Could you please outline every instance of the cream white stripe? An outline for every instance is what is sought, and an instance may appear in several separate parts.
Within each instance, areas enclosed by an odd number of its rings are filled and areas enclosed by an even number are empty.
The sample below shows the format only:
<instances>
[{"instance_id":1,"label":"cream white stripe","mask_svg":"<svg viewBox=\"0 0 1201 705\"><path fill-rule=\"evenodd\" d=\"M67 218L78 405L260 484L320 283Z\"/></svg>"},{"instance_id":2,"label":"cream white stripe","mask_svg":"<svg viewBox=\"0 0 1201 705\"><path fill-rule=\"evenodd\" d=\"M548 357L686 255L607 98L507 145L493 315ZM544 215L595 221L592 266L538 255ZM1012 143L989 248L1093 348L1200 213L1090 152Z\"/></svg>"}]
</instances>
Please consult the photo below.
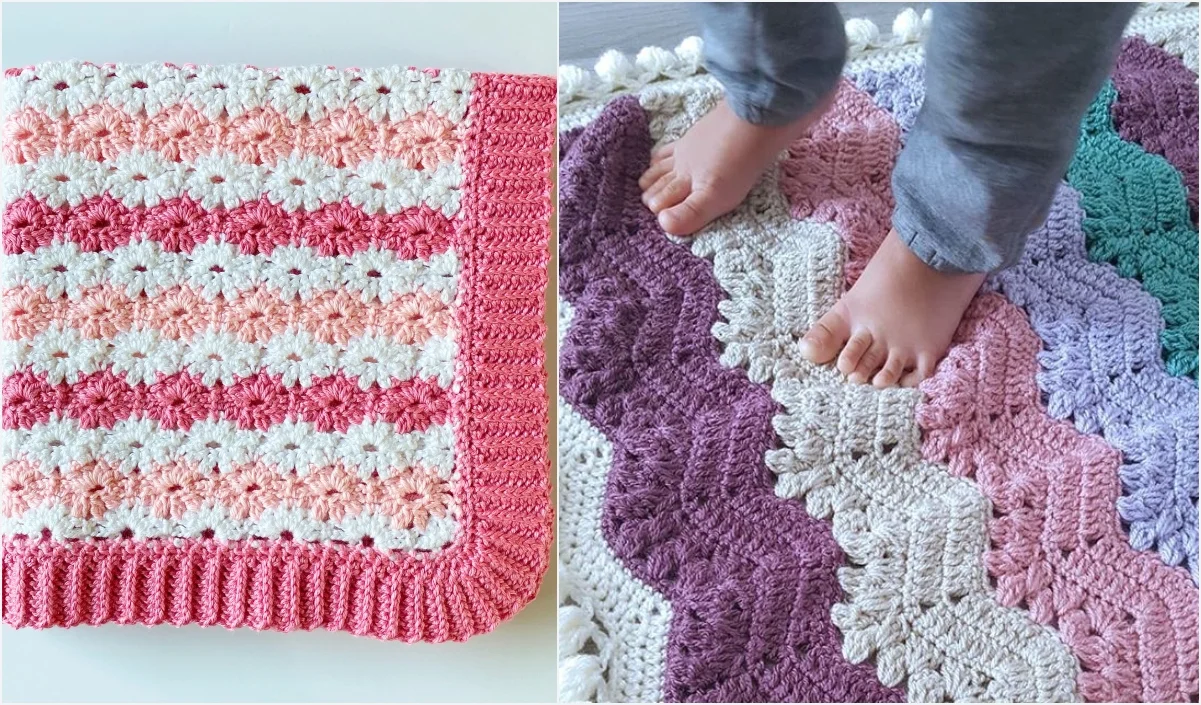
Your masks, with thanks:
<instances>
[{"instance_id":1,"label":"cream white stripe","mask_svg":"<svg viewBox=\"0 0 1201 705\"><path fill-rule=\"evenodd\" d=\"M324 292L346 290L366 302L390 302L399 296L423 290L449 305L456 296L459 267L458 257L452 249L424 260L399 259L393 250L368 249L349 256L323 256L309 246L278 246L269 254L246 255L219 235L197 244L190 253L165 251L157 241L143 239L102 252L83 252L75 242L57 241L30 252L4 256L0 269L0 283L6 286L30 285L45 288L48 297L55 298L65 293L72 299L78 299L84 289L107 283L124 289L127 296L153 296L174 286L188 285L209 301L219 294L232 301L239 293L263 286L286 298L298 296L305 300Z\"/></svg>"},{"instance_id":2,"label":"cream white stripe","mask_svg":"<svg viewBox=\"0 0 1201 705\"><path fill-rule=\"evenodd\" d=\"M424 530L392 528L390 516L375 512L366 512L336 520L320 521L308 510L298 507L270 507L257 518L233 519L221 505L207 504L200 509L175 519L157 517L144 505L134 502L106 512L97 519L75 518L64 504L54 503L31 508L19 515L0 520L0 531L5 535L23 534L37 537L47 528L55 541L91 538L119 539L128 528L135 539L178 538L200 539L210 530L214 539L226 541L245 540L255 538L278 539L283 532L290 532L293 540L308 542L343 541L352 545L361 543L364 537L370 537L374 548L386 550L439 550L453 540L458 530L458 521L452 517L431 517Z\"/></svg>"},{"instance_id":3,"label":"cream white stripe","mask_svg":"<svg viewBox=\"0 0 1201 705\"><path fill-rule=\"evenodd\" d=\"M146 111L149 116L180 102L189 102L212 120L226 112L231 118L253 109L271 106L295 121L306 115L313 120L321 119L326 111L354 106L373 120L398 119L428 109L455 122L463 121L469 105L473 81L468 71L442 70L436 78L418 70L396 66L362 70L339 70L317 66L265 70L235 65L180 68L154 64L119 64L103 67L74 62L48 62L5 79L4 104L6 113L28 105L53 115L78 114L104 100L129 112Z\"/></svg>"},{"instance_id":4,"label":"cream white stripe","mask_svg":"<svg viewBox=\"0 0 1201 705\"><path fill-rule=\"evenodd\" d=\"M356 379L360 388L366 391L374 383L389 389L396 380L405 381L416 377L448 388L453 378L457 344L451 339L435 337L418 346L399 343L385 335L371 334L353 338L344 346L320 342L305 330L292 328L263 343L244 342L232 333L210 330L188 341L168 339L153 329L122 331L109 340L84 338L77 329L55 325L30 339L0 341L0 370L7 376L28 367L52 384L77 382L80 377L106 368L132 385L154 383L160 374L168 376L185 370L211 388L218 380L228 387L240 378L262 371L280 376L284 385L309 387L313 382L339 372Z\"/></svg>"},{"instance_id":5,"label":"cream white stripe","mask_svg":"<svg viewBox=\"0 0 1201 705\"><path fill-rule=\"evenodd\" d=\"M310 211L346 199L369 214L382 212L393 213L424 204L451 217L458 211L462 173L458 163L443 164L432 170L409 170L401 160L377 158L347 169L330 166L314 155L294 152L271 167L242 163L231 153L216 151L189 162L170 162L156 152L135 150L104 162L92 161L75 152L48 155L34 164L5 165L3 172L5 204L30 193L55 208L68 204L76 207L86 199L107 193L129 207L154 206L166 199L188 196L207 209L231 208L266 195L269 201L291 211L302 209Z\"/></svg>"},{"instance_id":6,"label":"cream white stripe","mask_svg":"<svg viewBox=\"0 0 1201 705\"><path fill-rule=\"evenodd\" d=\"M138 467L144 470L181 460L197 464L202 471L232 472L236 467L262 461L283 473L295 471L302 476L314 469L338 463L366 478L374 472L386 479L397 469L418 465L435 471L443 480L451 480L454 470L454 431L450 425L432 425L424 430L398 434L394 423L373 420L349 426L346 433L317 431L312 423L293 419L272 426L266 431L239 429L233 421L226 419L196 421L187 431L162 428L157 421L147 418L130 418L115 423L112 429L83 429L75 419L54 417L48 422L35 424L31 429L6 429L1 433L3 457L29 461L45 472L101 460L126 473Z\"/></svg>"}]
</instances>

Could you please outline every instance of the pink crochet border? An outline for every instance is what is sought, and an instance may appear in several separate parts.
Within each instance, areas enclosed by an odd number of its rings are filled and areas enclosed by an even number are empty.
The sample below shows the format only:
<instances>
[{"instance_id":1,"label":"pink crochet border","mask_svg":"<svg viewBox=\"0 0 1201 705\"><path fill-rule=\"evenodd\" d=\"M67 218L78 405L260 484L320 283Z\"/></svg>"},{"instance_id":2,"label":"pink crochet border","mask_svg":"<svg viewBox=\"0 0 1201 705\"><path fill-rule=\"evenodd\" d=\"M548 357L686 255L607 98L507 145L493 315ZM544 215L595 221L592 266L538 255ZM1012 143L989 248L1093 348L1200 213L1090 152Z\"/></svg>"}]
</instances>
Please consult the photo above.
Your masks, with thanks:
<instances>
[{"instance_id":1,"label":"pink crochet border","mask_svg":"<svg viewBox=\"0 0 1201 705\"><path fill-rule=\"evenodd\" d=\"M458 311L459 369L452 395L457 439L461 531L453 545L435 555L390 557L363 547L315 545L283 540L221 543L213 540L79 541L62 543L39 538L4 540L3 620L10 625L40 627L106 623L197 624L282 630L323 628L404 641L461 640L492 629L533 599L548 565L553 519L550 498L544 356L544 301L547 273L556 87L554 78L475 73L465 156L462 209L454 220L454 245L462 265Z\"/></svg>"}]
</instances>

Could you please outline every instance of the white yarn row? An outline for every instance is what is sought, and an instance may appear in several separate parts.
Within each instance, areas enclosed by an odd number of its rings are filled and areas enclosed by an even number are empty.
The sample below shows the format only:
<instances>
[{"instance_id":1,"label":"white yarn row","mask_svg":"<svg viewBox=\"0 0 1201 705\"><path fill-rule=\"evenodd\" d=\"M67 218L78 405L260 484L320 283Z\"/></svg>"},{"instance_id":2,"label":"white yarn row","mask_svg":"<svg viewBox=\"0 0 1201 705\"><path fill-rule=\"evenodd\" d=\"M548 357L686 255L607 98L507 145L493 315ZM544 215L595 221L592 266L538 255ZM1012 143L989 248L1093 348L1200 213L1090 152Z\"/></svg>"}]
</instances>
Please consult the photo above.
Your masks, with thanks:
<instances>
[{"instance_id":1,"label":"white yarn row","mask_svg":"<svg viewBox=\"0 0 1201 705\"><path fill-rule=\"evenodd\" d=\"M463 120L469 105L473 82L470 72L443 69L435 78L422 71L397 66L359 70L344 70L315 66L263 70L247 66L230 65L180 68L157 64L98 66L75 62L48 62L6 78L4 85L4 107L6 114L27 105L56 116L64 114L76 115L105 100L133 115L144 110L151 117L166 108L186 101L212 120L224 113L232 118L254 109L270 106L297 122L302 116L318 121L328 110L356 107L372 120L398 120L429 109L457 123ZM296 92L299 86L308 93Z\"/></svg>"},{"instance_id":2,"label":"white yarn row","mask_svg":"<svg viewBox=\"0 0 1201 705\"><path fill-rule=\"evenodd\" d=\"M219 382L226 386L260 371L279 376L285 386L309 387L316 381L340 373L357 379L358 387L366 392L373 384L386 389L415 377L433 381L448 389L453 379L457 346L453 340L433 337L421 345L400 344L384 334L372 333L352 338L343 346L320 342L304 329L291 328L263 343L245 342L232 333L209 329L188 341L169 339L153 328L122 331L109 340L84 338L77 329L57 324L29 339L0 341L0 363L5 376L28 368L51 384L78 382L80 376L106 369L131 384L154 384L160 376L186 371L210 387Z\"/></svg>"},{"instance_id":3,"label":"white yarn row","mask_svg":"<svg viewBox=\"0 0 1201 705\"><path fill-rule=\"evenodd\" d=\"M672 51L657 47L645 47L632 58L616 50L605 51L592 71L568 64L558 68L560 106L608 98L618 94L636 91L656 81L686 78L703 72L703 41L698 37L688 37ZM928 36L933 14L929 8L922 13L907 7L893 21L891 35L884 35L875 23L867 19L855 18L846 21L845 26L849 46L847 71L856 71L868 68L888 69L920 59L922 43ZM1150 41L1183 58L1193 71L1197 70L1197 41L1189 42L1189 32L1195 41L1197 9L1189 3L1151 3L1139 9L1125 34L1146 34ZM1168 41L1157 38L1170 33L1174 37Z\"/></svg>"},{"instance_id":4,"label":"white yarn row","mask_svg":"<svg viewBox=\"0 0 1201 705\"><path fill-rule=\"evenodd\" d=\"M78 539L120 539L128 528L136 540L168 538L201 539L208 531L219 541L241 541L255 538L275 540L284 532L290 532L293 540L303 542L323 542L340 541L357 546L366 537L371 537L374 549L437 551L452 542L458 530L458 521L452 517L431 517L424 530L416 528L393 528L391 516L377 512L368 512L325 521L318 520L311 511L300 507L281 506L268 508L255 518L233 519L224 507L210 503L179 518L158 518L146 505L131 502L106 512L100 518L88 519L72 516L68 507L61 503L48 504L28 509L21 514L0 520L0 532L8 536L19 534L38 538L47 529L55 541Z\"/></svg>"},{"instance_id":5,"label":"white yarn row","mask_svg":"<svg viewBox=\"0 0 1201 705\"><path fill-rule=\"evenodd\" d=\"M129 418L116 422L111 429L83 429L75 419L55 416L28 429L6 429L0 433L6 458L28 460L45 472L102 460L125 474L139 467L143 473L174 461L189 461L207 473L215 468L224 474L253 463L263 463L282 474L294 471L300 476L337 463L367 479L373 472L386 479L401 469L420 466L434 472L445 481L453 478L455 433L449 424L436 424L419 431L398 433L395 424L384 421L368 421L350 425L345 433L318 431L310 421L286 420L263 431L239 428L234 421L218 418L195 421L188 430L164 428L152 418Z\"/></svg>"},{"instance_id":6,"label":"white yarn row","mask_svg":"<svg viewBox=\"0 0 1201 705\"><path fill-rule=\"evenodd\" d=\"M456 299L459 262L453 250L433 255L427 260L398 258L394 250L372 248L350 255L324 256L310 246L277 245L269 254L245 255L222 235L214 235L188 252L166 252L156 240L142 239L102 252L84 252L74 241L57 241L33 251L5 256L0 275L4 287L27 285L42 288L50 299L66 294L70 300L79 300L88 290L106 283L123 289L128 297L154 296L174 287L188 286L206 300L214 301L219 295L232 302L242 294L264 286L288 302L297 296L306 301L323 292L346 290L358 296L363 303L389 303L402 296L422 291L449 305Z\"/></svg>"},{"instance_id":7,"label":"white yarn row","mask_svg":"<svg viewBox=\"0 0 1201 705\"><path fill-rule=\"evenodd\" d=\"M211 210L220 207L230 209L266 195L269 201L289 211L316 211L324 205L348 200L371 215L382 211L392 214L424 204L450 217L459 210L462 170L457 162L439 165L435 170L408 169L402 160L377 157L352 167L336 168L314 155L296 151L271 166L243 163L234 153L215 151L188 162L173 162L154 151L134 150L120 154L111 161L92 161L75 152L49 154L35 163L3 165L4 205L31 193L51 206L80 205L85 199L108 194L130 208L156 206L164 200L187 196Z\"/></svg>"}]
</instances>

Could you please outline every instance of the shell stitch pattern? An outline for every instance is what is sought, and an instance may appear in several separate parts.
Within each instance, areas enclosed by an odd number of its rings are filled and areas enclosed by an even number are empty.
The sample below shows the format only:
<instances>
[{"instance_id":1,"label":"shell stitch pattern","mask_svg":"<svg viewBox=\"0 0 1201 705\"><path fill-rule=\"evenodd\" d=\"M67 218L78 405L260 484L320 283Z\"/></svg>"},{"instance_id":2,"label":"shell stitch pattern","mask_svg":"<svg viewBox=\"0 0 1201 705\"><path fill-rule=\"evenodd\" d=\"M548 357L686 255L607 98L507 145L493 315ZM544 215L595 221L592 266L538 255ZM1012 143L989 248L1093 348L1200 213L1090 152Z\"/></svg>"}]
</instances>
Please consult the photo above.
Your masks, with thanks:
<instances>
[{"instance_id":1,"label":"shell stitch pattern","mask_svg":"<svg viewBox=\"0 0 1201 705\"><path fill-rule=\"evenodd\" d=\"M4 621L16 627L172 623L283 630L324 628L405 641L461 640L493 628L533 599L548 562L551 535L543 341L555 88L549 78L434 70L218 67L61 62L5 72L3 393L0 525L4 546Z\"/></svg>"}]
</instances>

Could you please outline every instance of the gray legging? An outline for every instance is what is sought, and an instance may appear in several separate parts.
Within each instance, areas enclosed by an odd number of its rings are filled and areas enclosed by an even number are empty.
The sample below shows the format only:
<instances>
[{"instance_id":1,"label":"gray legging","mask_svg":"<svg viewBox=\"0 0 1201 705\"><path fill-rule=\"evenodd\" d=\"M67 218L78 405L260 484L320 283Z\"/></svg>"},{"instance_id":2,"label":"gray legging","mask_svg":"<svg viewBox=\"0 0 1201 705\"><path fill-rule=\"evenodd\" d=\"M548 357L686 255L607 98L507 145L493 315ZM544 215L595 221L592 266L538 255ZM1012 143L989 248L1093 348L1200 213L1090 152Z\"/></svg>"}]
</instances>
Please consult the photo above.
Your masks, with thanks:
<instances>
[{"instance_id":1,"label":"gray legging","mask_svg":"<svg viewBox=\"0 0 1201 705\"><path fill-rule=\"evenodd\" d=\"M925 46L925 101L894 170L894 228L915 254L936 269L949 272L992 272L1014 264L1020 257L1028 233L1041 225L1075 148L1081 118L1114 64L1123 29L1137 4L947 3L935 6L931 31ZM835 86L845 61L846 39L842 19L834 3L706 3L698 6L704 30L706 67L722 82L734 113L754 124L780 125L799 118Z\"/></svg>"}]
</instances>

